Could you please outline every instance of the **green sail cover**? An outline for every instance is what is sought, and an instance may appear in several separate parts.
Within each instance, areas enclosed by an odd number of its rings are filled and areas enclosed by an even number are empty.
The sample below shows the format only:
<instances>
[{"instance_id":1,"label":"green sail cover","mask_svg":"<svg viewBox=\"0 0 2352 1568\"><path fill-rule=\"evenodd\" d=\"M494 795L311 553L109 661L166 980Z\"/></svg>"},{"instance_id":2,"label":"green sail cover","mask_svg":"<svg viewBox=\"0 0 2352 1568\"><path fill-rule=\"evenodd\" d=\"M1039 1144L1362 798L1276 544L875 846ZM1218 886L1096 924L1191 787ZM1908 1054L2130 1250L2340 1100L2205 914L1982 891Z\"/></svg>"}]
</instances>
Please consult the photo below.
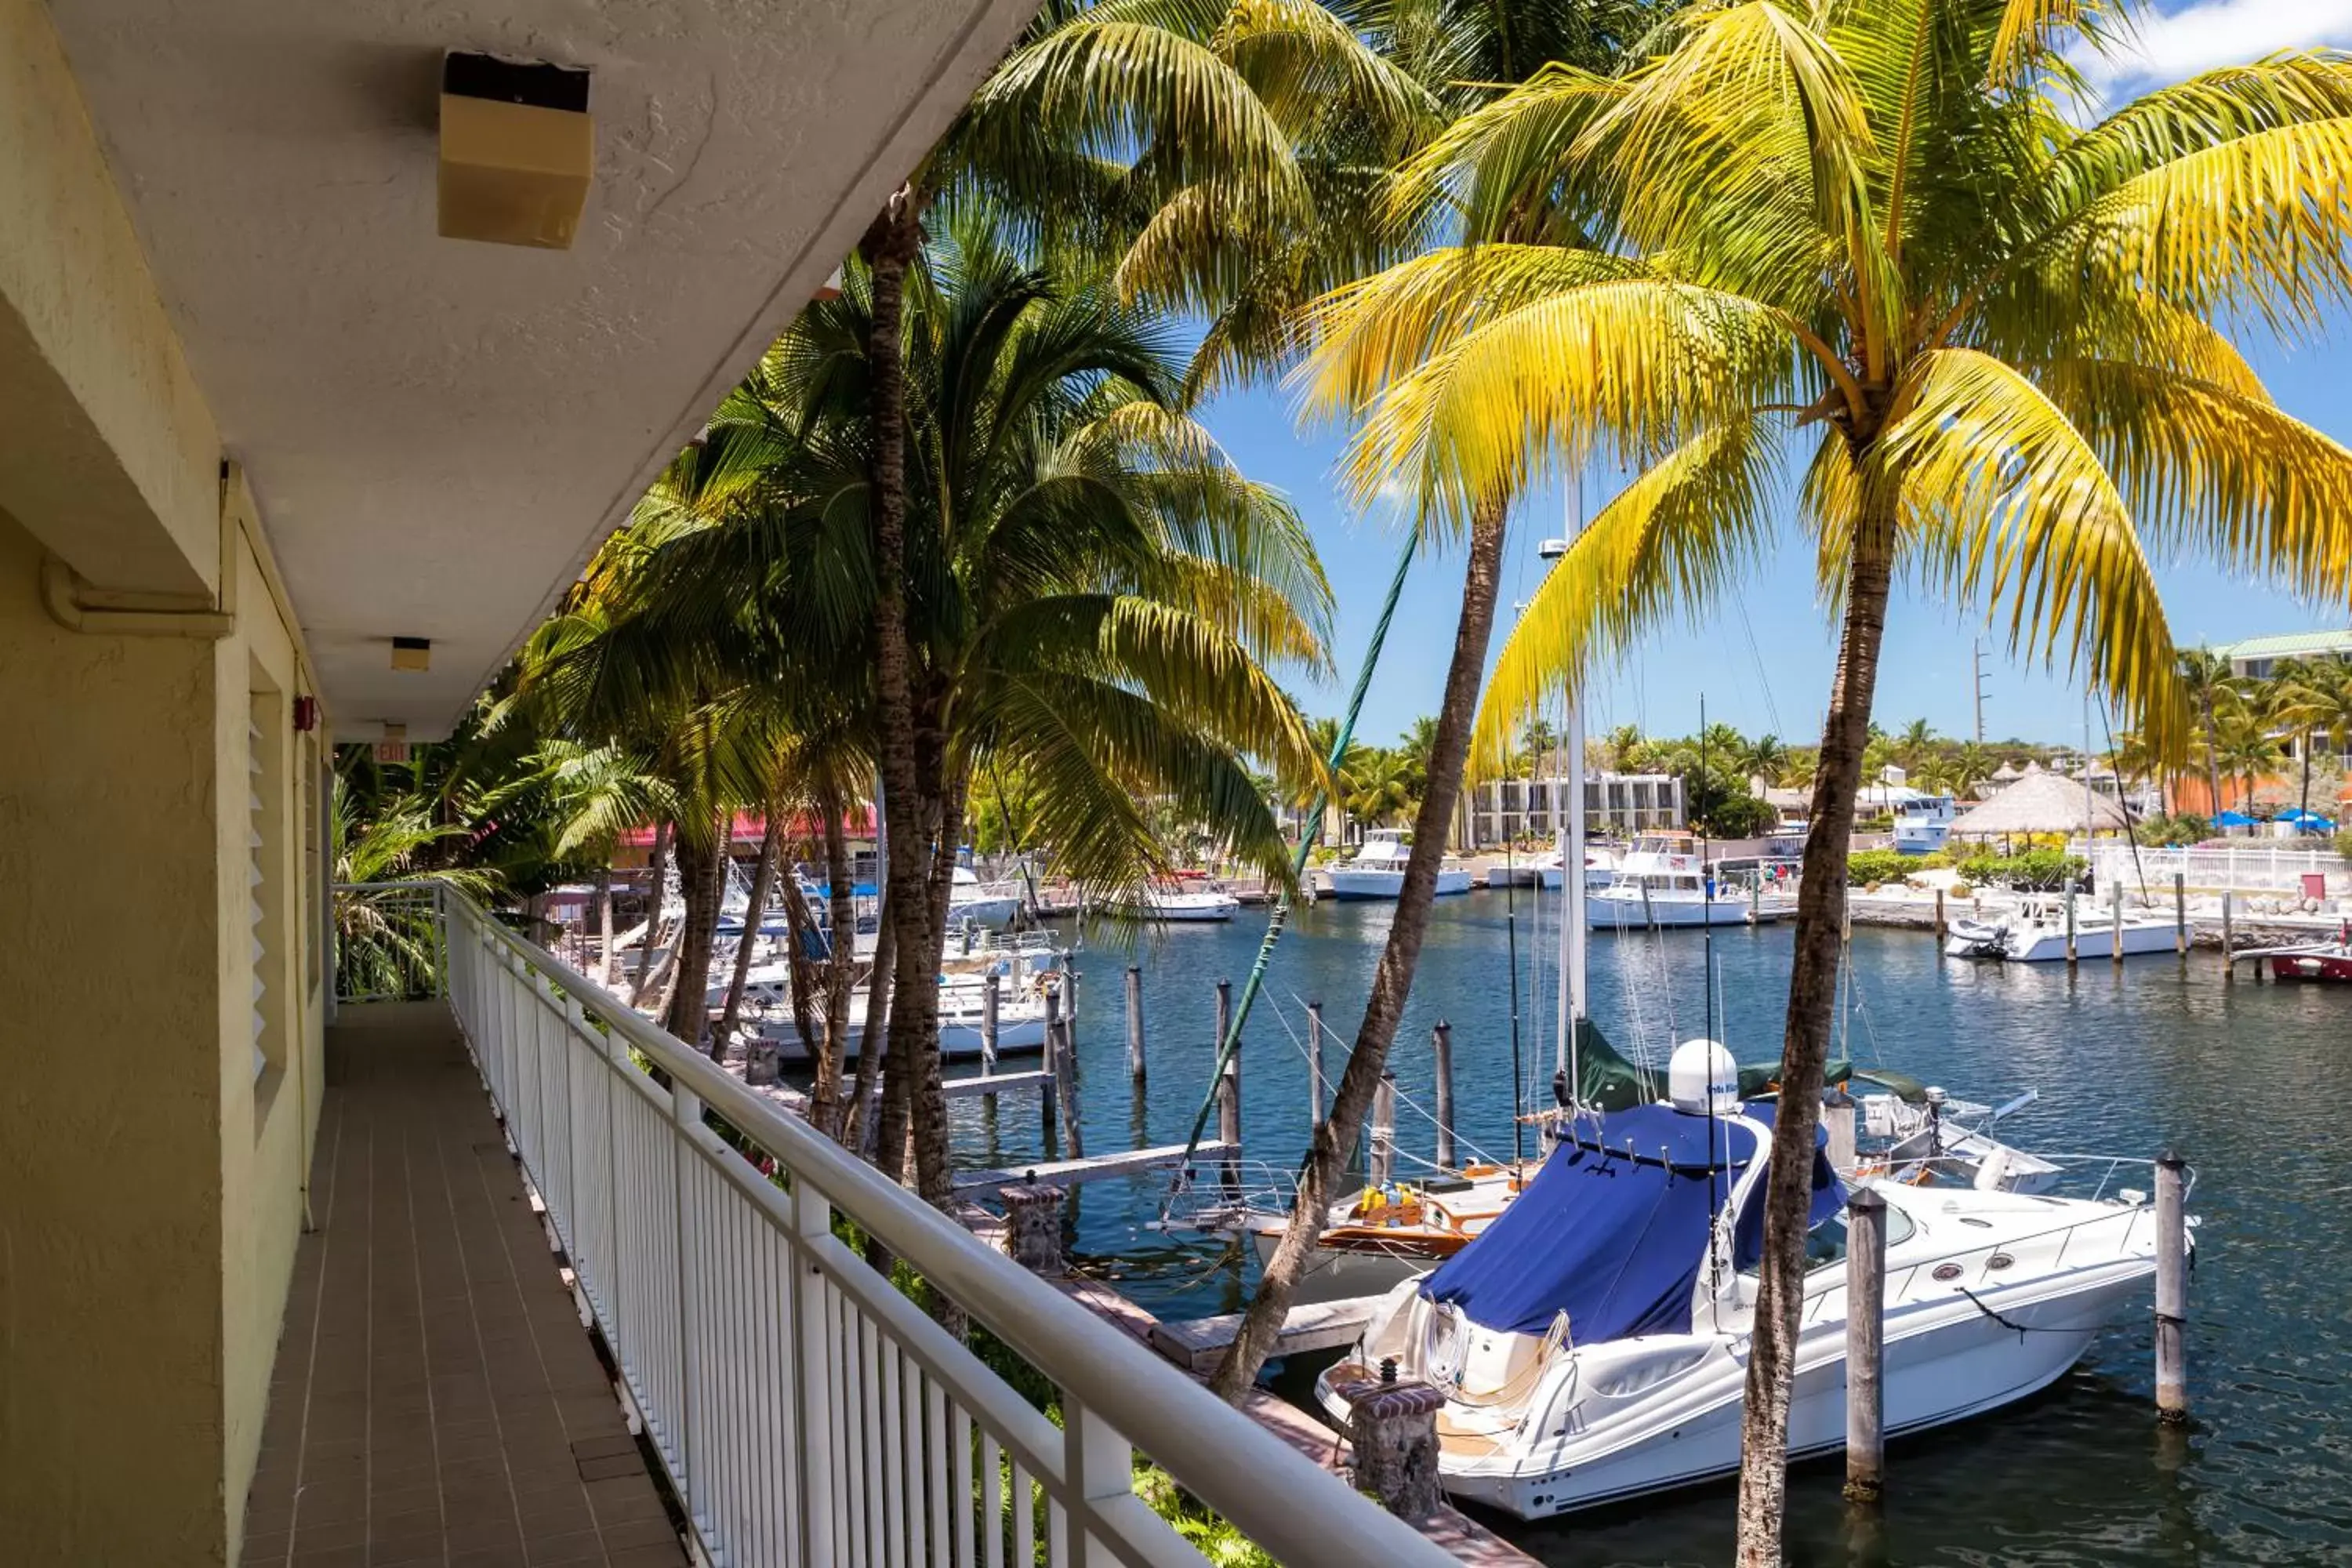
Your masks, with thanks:
<instances>
[{"instance_id":1,"label":"green sail cover","mask_svg":"<svg viewBox=\"0 0 2352 1568\"><path fill-rule=\"evenodd\" d=\"M1663 1070L1637 1066L1621 1056L1592 1019L1583 1018L1576 1021L1579 1072L1578 1100L1582 1104L1609 1113L1666 1099L1666 1077ZM1777 1062L1739 1065L1738 1071L1739 1094L1743 1100L1756 1099L1772 1091L1780 1072ZM1825 1082L1833 1085L1846 1082L1853 1075L1850 1061L1835 1058L1827 1064Z\"/></svg>"}]
</instances>

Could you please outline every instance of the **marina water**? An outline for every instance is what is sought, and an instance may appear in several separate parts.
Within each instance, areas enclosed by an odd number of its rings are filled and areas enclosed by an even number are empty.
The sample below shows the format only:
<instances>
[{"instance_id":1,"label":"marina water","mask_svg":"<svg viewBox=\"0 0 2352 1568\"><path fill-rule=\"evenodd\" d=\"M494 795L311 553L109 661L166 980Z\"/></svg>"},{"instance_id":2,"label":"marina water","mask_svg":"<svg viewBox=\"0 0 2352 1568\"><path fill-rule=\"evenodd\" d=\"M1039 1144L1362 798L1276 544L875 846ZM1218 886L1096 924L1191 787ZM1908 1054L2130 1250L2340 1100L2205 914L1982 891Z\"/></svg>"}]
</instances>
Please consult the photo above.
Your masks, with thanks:
<instances>
[{"instance_id":1,"label":"marina water","mask_svg":"<svg viewBox=\"0 0 2352 1568\"><path fill-rule=\"evenodd\" d=\"M1851 1058L1944 1085L1957 1097L1997 1103L2030 1088L2041 1098L2003 1123L2002 1136L2030 1150L2148 1155L2177 1146L2197 1168L2191 1211L2201 1216L2189 1341L2194 1421L2187 1433L2160 1432L2155 1420L2147 1303L2102 1337L2073 1374L2033 1401L1891 1447L1889 1500L1876 1525L1848 1522L1837 1459L1801 1466L1791 1478L1790 1561L1822 1564L2315 1564L2352 1563L2352 1137L2345 1126L2352 997L2326 987L2223 983L2212 952L2105 963L1998 966L1943 959L1926 932L1856 930L1839 1029ZM1263 934L1263 910L1230 923L1162 930L1088 926L1080 950L1082 1121L1088 1153L1183 1142L1210 1084L1217 979L1231 978L1237 995ZM1392 1063L1400 1089L1399 1147L1425 1159L1432 1150L1430 1044L1434 1021L1452 1023L1459 1130L1466 1148L1508 1156L1513 1106L1505 894L1486 889L1438 901ZM1328 903L1295 913L1244 1038L1243 1116L1249 1159L1294 1168L1308 1134L1305 1002L1325 1003L1328 1070L1336 1083L1362 1009L1393 907ZM1255 1276L1253 1259L1159 1226L1169 1178L1161 1173L1078 1188L1074 1196L1077 1258L1164 1318L1236 1310ZM1497 1521L1521 1546L1550 1564L1722 1563L1731 1555L1733 1493L1728 1482L1531 1527ZM1589 963L1592 1015L1623 1052L1664 1053L1706 1023L1699 932L1594 937ZM1716 932L1717 1032L1743 1061L1777 1058L1790 956L1789 929ZM1552 1058L1557 896L1516 892L1526 1071L1545 1099ZM957 1102L959 1164L1019 1164L1042 1150L1034 1096L1018 1095L989 1114L976 1100ZM1150 1083L1137 1096L1126 1073L1123 971L1142 968Z\"/></svg>"}]
</instances>

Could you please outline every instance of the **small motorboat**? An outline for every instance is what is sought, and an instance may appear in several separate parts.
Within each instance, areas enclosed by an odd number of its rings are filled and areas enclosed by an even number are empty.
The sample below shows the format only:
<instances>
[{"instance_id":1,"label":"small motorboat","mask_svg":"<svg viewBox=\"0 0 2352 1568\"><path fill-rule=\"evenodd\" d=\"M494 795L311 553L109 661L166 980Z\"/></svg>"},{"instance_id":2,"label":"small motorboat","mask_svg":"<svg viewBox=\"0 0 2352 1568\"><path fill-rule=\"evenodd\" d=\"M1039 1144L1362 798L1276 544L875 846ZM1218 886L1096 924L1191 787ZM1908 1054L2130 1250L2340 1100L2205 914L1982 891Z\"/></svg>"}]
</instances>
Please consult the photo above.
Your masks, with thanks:
<instances>
[{"instance_id":1,"label":"small motorboat","mask_svg":"<svg viewBox=\"0 0 2352 1568\"><path fill-rule=\"evenodd\" d=\"M1639 836L1619 861L1608 884L1587 893L1585 903L1587 926L1594 931L1642 931L1660 927L1727 926L1779 919L1794 912L1795 900L1790 895L1721 882L1706 865L1696 837L1684 832Z\"/></svg>"},{"instance_id":2,"label":"small motorboat","mask_svg":"<svg viewBox=\"0 0 2352 1568\"><path fill-rule=\"evenodd\" d=\"M1596 890L1609 886L1616 878L1619 867L1618 856L1609 848L1591 847L1584 854L1584 880L1587 890ZM1561 890L1565 885L1564 858L1559 851L1552 851L1536 861L1538 884L1545 890Z\"/></svg>"},{"instance_id":3,"label":"small motorboat","mask_svg":"<svg viewBox=\"0 0 2352 1568\"><path fill-rule=\"evenodd\" d=\"M1333 898L1344 900L1394 900L1400 898L1411 849L1411 835L1398 829L1372 829L1351 860L1327 869ZM1473 876L1467 866L1450 855L1444 858L1436 876L1435 893L1441 896L1469 892Z\"/></svg>"},{"instance_id":4,"label":"small motorboat","mask_svg":"<svg viewBox=\"0 0 2352 1568\"><path fill-rule=\"evenodd\" d=\"M1241 907L1240 900L1204 873L1186 872L1171 878L1155 880L1112 898L1104 906L1104 911L1117 918L1155 923L1230 922Z\"/></svg>"},{"instance_id":5,"label":"small motorboat","mask_svg":"<svg viewBox=\"0 0 2352 1568\"><path fill-rule=\"evenodd\" d=\"M1530 1520L1736 1472L1774 1108L1738 1099L1737 1070L1721 1046L1702 1039L1678 1047L1670 1065L1671 1101L1570 1121L1552 1152L1508 1208L1429 1275L1397 1286L1373 1312L1356 1360L1325 1371L1316 1384L1324 1409L1344 1421L1349 1390L1383 1363L1443 1392L1437 1468L1444 1490ZM2158 1233L2154 1206L2137 1192L2089 1200L1872 1179L1886 1204L1885 1428L1891 1435L1927 1429L2016 1402L2059 1379L2154 1271ZM1811 1176L1813 1221L1790 1424L1792 1458L1837 1450L1845 1437L1845 1191L1818 1146Z\"/></svg>"},{"instance_id":6,"label":"small motorboat","mask_svg":"<svg viewBox=\"0 0 2352 1568\"><path fill-rule=\"evenodd\" d=\"M2273 952L2266 958L2273 978L2282 981L2332 983L2352 983L2352 931L2340 931L2336 942L2313 944Z\"/></svg>"},{"instance_id":7,"label":"small motorboat","mask_svg":"<svg viewBox=\"0 0 2352 1568\"><path fill-rule=\"evenodd\" d=\"M2067 957L2067 921L2064 900L2044 897L2029 900L2015 912L1991 919L1961 918L1949 921L1945 952L1948 957L1997 959L2011 962L2050 962ZM2081 904L2075 912L2074 945L2077 959L2112 959L2119 941L2125 956L2174 952L2180 934L2174 917L2151 910L2125 910L2119 922L2112 910Z\"/></svg>"}]
</instances>

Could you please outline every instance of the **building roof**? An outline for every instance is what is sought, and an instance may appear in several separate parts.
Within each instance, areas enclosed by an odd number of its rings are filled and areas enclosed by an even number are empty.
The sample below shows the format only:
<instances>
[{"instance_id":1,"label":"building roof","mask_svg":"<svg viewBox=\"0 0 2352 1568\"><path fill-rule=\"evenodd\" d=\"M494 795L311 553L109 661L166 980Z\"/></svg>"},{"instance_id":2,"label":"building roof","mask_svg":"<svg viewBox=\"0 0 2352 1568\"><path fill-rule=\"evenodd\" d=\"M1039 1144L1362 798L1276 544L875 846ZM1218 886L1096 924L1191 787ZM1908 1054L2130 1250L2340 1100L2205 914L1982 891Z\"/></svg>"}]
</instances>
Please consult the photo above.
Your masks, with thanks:
<instances>
[{"instance_id":1,"label":"building roof","mask_svg":"<svg viewBox=\"0 0 2352 1568\"><path fill-rule=\"evenodd\" d=\"M2352 628L2273 635L2251 638L2215 647L2211 651L2223 658L2237 660L2316 658L2333 654L2352 654Z\"/></svg>"},{"instance_id":2,"label":"building roof","mask_svg":"<svg viewBox=\"0 0 2352 1568\"><path fill-rule=\"evenodd\" d=\"M2086 790L2081 784L2053 772L2037 772L2019 780L1988 801L1963 813L1950 826L1951 837L1984 837L2032 833L2069 833L2081 830L2088 819L2095 830L2121 831L2127 821L2119 805L2111 798Z\"/></svg>"}]
</instances>

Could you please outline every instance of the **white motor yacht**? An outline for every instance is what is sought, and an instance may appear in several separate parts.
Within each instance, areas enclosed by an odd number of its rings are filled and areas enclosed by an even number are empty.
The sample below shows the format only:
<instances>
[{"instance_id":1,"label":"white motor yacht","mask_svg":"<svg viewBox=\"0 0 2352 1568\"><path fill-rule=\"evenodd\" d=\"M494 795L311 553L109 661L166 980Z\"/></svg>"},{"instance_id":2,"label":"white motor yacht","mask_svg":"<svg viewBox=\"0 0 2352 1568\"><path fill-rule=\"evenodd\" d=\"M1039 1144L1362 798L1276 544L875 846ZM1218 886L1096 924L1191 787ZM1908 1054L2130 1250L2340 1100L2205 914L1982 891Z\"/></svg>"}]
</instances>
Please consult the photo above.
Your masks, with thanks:
<instances>
[{"instance_id":1,"label":"white motor yacht","mask_svg":"<svg viewBox=\"0 0 2352 1568\"><path fill-rule=\"evenodd\" d=\"M1241 907L1240 900L1207 876L1197 873L1154 880L1113 898L1104 907L1106 912L1118 918L1155 923L1230 922Z\"/></svg>"},{"instance_id":2,"label":"white motor yacht","mask_svg":"<svg viewBox=\"0 0 2352 1568\"><path fill-rule=\"evenodd\" d=\"M1796 900L1789 894L1722 883L1707 869L1696 837L1684 832L1640 835L1622 858L1609 884L1587 893L1585 906L1588 927L1594 931L1688 926L1731 925L1779 919L1794 912Z\"/></svg>"},{"instance_id":3,"label":"white motor yacht","mask_svg":"<svg viewBox=\"0 0 2352 1568\"><path fill-rule=\"evenodd\" d=\"M1361 1342L1361 1363L1330 1368L1316 1384L1325 1408L1345 1418L1344 1390L1385 1360L1441 1389L1439 1479L1447 1491L1531 1520L1736 1472L1773 1108L1738 1100L1736 1069L1719 1044L1688 1041L1671 1062L1672 1102L1576 1118L1519 1197L1438 1269L1394 1289L1373 1315ZM1886 1201L1885 1426L1890 1436L1944 1425L2022 1398L2059 1378L2154 1271L2155 1209L2137 1193L2098 1201L1873 1180ZM1837 1450L1845 1435L1844 1191L1816 1152L1812 1234L1789 1435L1792 1457Z\"/></svg>"},{"instance_id":4,"label":"white motor yacht","mask_svg":"<svg viewBox=\"0 0 2352 1568\"><path fill-rule=\"evenodd\" d=\"M2053 962L2067 957L2067 916L2063 900L2046 896L2029 900L2012 913L1984 919L1962 918L1950 921L1945 952L1950 957L1999 959L2018 962ZM2074 947L2077 959L2111 959L2120 940L2124 956L2174 952L2180 933L2173 916L2150 910L2125 910L2119 926L2113 908L2099 908L2085 900L2078 904L2074 917Z\"/></svg>"},{"instance_id":5,"label":"white motor yacht","mask_svg":"<svg viewBox=\"0 0 2352 1568\"><path fill-rule=\"evenodd\" d=\"M1039 1053L1045 1047L1046 1011L1044 991L1060 984L1055 971L1041 970L1019 979L1001 976L996 1022L996 1049L999 1057ZM979 975L953 974L942 977L939 990L940 1048L942 1061L980 1060L982 1057L985 977ZM756 988L747 986L746 1002L761 1036L777 1045L780 1061L803 1064L811 1058L792 1019L788 974L780 973ZM842 1059L855 1061L864 1042L867 986L861 983L851 991ZM823 998L811 997L813 1020L821 1027Z\"/></svg>"},{"instance_id":6,"label":"white motor yacht","mask_svg":"<svg viewBox=\"0 0 2352 1568\"><path fill-rule=\"evenodd\" d=\"M1326 869L1333 897L1343 900L1396 900L1400 897L1411 848L1411 836L1401 829L1371 829L1355 855L1349 861ZM1439 896L1465 893L1471 889L1472 875L1468 867L1449 854L1442 862L1436 877L1435 891Z\"/></svg>"},{"instance_id":7,"label":"white motor yacht","mask_svg":"<svg viewBox=\"0 0 2352 1568\"><path fill-rule=\"evenodd\" d=\"M1606 847L1588 847L1583 857L1585 886L1590 891L1606 888L1616 879L1619 868L1619 856ZM1538 885L1545 890L1561 890L1565 884L1563 856L1558 850L1540 857L1537 862Z\"/></svg>"},{"instance_id":8,"label":"white motor yacht","mask_svg":"<svg viewBox=\"0 0 2352 1568\"><path fill-rule=\"evenodd\" d=\"M1001 928L1013 922L1022 906L1023 890L1018 881L984 882L968 867L957 866L952 870L949 913L950 922L969 921L987 928Z\"/></svg>"}]
</instances>

